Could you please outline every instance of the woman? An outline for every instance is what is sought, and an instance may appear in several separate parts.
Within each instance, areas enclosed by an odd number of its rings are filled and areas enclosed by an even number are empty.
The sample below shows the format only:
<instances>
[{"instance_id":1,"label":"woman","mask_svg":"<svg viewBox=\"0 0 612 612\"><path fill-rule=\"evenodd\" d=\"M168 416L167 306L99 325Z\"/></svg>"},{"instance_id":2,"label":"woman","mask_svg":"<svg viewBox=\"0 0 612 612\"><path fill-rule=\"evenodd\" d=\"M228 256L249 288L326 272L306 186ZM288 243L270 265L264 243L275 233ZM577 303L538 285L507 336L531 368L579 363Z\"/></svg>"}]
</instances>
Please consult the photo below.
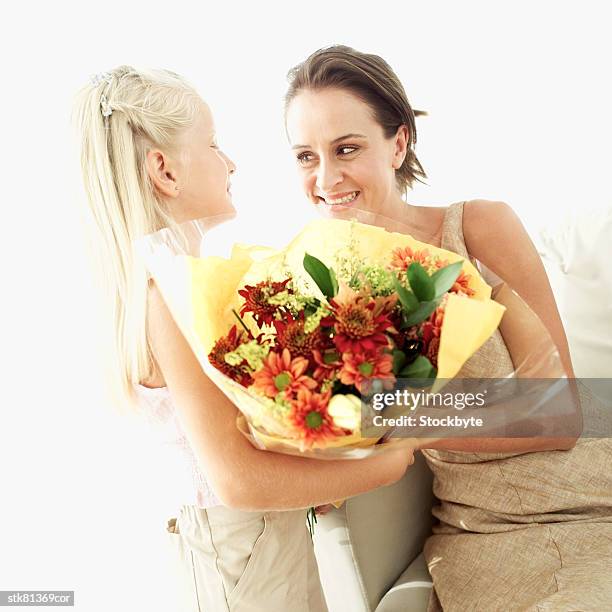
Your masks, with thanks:
<instances>
[{"instance_id":1,"label":"woman","mask_svg":"<svg viewBox=\"0 0 612 612\"><path fill-rule=\"evenodd\" d=\"M156 286L133 251L133 240L158 229L202 217L221 219L234 215L229 183L236 165L218 148L211 111L193 88L175 74L165 71L138 71L127 65L99 76L81 92L75 109L82 142L81 158L84 183L99 232L97 247L106 266L106 287L112 302L108 312L113 316L115 353L113 361L119 388L147 415L157 415L175 434L193 460L197 485L196 503L183 503L177 521L171 521L171 536L184 556L186 610L285 610L315 612L326 609L305 521L307 507L354 495L399 480L412 460L411 452L394 450L358 461L321 461L256 450L236 428L237 410L206 376L172 318Z\"/></svg>"},{"instance_id":2,"label":"woman","mask_svg":"<svg viewBox=\"0 0 612 612\"><path fill-rule=\"evenodd\" d=\"M599 610L612 603L612 586L607 576L612 565L612 484L607 468L612 451L609 440L578 440L569 434L562 438L534 438L444 439L421 446L434 477L434 492L441 503L433 511L439 522L424 549L434 586L428 610ZM289 86L286 98L286 127L305 193L310 202L328 216L351 217L351 210L362 209L406 224L416 239L478 259L510 284L542 319L557 347L568 378L573 376L567 342L552 292L539 257L519 219L505 202L474 200L436 208L407 204L401 195L425 174L413 150L416 141L415 116L399 80L385 60L340 45L317 51L289 72ZM511 356L498 330L464 366L459 377L500 378L514 370ZM571 423L566 431L578 431L577 423Z\"/></svg>"}]
</instances>

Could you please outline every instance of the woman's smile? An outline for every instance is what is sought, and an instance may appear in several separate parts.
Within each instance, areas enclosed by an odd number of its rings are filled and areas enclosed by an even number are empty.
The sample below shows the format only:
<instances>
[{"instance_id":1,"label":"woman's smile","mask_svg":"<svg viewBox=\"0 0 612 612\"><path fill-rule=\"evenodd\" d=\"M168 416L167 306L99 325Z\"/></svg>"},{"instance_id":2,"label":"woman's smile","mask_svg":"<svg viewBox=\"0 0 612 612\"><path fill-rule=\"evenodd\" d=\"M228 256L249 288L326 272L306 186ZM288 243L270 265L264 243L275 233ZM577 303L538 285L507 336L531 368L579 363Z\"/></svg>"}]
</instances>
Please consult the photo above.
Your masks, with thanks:
<instances>
[{"instance_id":1,"label":"woman's smile","mask_svg":"<svg viewBox=\"0 0 612 612\"><path fill-rule=\"evenodd\" d=\"M348 206L354 203L360 195L361 191L353 191L349 192L345 192L337 194L333 194L317 195L319 201L327 205L331 206L340 205L344 206Z\"/></svg>"}]
</instances>

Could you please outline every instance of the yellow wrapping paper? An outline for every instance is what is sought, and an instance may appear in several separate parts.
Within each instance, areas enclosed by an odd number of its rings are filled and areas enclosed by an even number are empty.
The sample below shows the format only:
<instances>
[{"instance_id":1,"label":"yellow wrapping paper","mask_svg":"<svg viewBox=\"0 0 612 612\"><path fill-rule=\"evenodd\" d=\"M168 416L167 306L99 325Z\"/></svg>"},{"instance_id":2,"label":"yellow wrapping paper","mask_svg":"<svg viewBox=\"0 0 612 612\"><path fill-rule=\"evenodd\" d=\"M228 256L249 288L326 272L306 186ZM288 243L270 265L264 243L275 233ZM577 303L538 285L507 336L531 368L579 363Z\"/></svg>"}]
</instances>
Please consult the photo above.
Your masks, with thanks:
<instances>
[{"instance_id":1,"label":"yellow wrapping paper","mask_svg":"<svg viewBox=\"0 0 612 612\"><path fill-rule=\"evenodd\" d=\"M470 276L470 287L476 292L469 298L450 293L446 304L438 357L438 380L440 384L454 377L468 358L482 345L498 326L505 308L490 299L491 289L483 280L474 265L457 254L417 241L408 235L353 221L321 219L309 223L282 251L260 246L234 245L230 258L184 256L164 258L161 254L155 264L155 274L163 294L178 324L203 367L215 382L251 419L249 427L254 442L266 448L298 453L304 450L303 440L288 439L286 428L260 409L258 396L248 391L213 368L208 361L208 354L217 340L228 333L231 326L237 322L232 310L239 311L243 302L238 290L248 284L252 285L267 279L284 281L289 271L301 292L323 298L320 291L302 266L306 251L337 271L343 260L352 259L370 265L389 265L394 248L409 247L414 251L424 250L451 263L462 260L464 272ZM364 449L375 443L375 439L362 437L357 429L353 434L336 440L313 444L314 453L323 449ZM247 325L253 322L248 314L244 319Z\"/></svg>"},{"instance_id":2,"label":"yellow wrapping paper","mask_svg":"<svg viewBox=\"0 0 612 612\"><path fill-rule=\"evenodd\" d=\"M237 322L232 310L238 312L243 304L237 290L267 279L284 280L290 271L299 290L319 298L324 297L303 267L303 259L306 252L338 271L338 262L344 258L354 258L370 265L389 265L394 248L409 247L414 251L424 250L451 263L462 260L464 273L470 275L470 287L475 293L471 298L450 294L446 303L438 356L438 379L440 383L455 376L465 362L489 337L498 326L506 308L491 299L491 288L486 284L473 264L455 253L420 242L406 234L388 231L382 228L352 221L321 219L309 223L282 251L260 246L235 245L229 259L214 257L199 258L187 256L176 257L165 267L158 264L156 274L162 292L174 316L200 362L215 382L251 420L240 414L237 420L237 427L259 448L300 455L304 450L304 442L298 439L288 439L281 423L255 418L259 405L256 396L224 376L209 364L207 356L217 340L228 333L231 326ZM309 448L314 456L325 457L324 449L354 449L353 457L363 456L377 442L376 438L363 438L356 429L354 434L321 443L315 443ZM248 315L244 319L249 325L252 321ZM338 508L344 502L338 501L333 504Z\"/></svg>"},{"instance_id":3,"label":"yellow wrapping paper","mask_svg":"<svg viewBox=\"0 0 612 612\"><path fill-rule=\"evenodd\" d=\"M484 281L473 264L455 253L420 242L405 234L388 231L382 228L345 220L319 219L308 224L290 243L284 250L278 251L264 247L236 245L228 261L218 257L188 258L191 278L192 318L197 338L204 352L208 354L217 339L226 333L236 320L231 309L239 310L242 298L236 292L246 284L254 284L265 279L282 280L287 269L292 273L300 288L319 298L323 297L304 269L302 261L306 252L333 268L339 257L352 255L370 264L388 265L393 249L408 246L414 250L425 250L451 263L463 261L463 272L470 275L470 286L476 293L470 298L451 294L448 299L441 333L438 360L438 376L440 380L453 378L465 362L489 337L498 326L505 310L503 306L490 299L491 289Z\"/></svg>"}]
</instances>

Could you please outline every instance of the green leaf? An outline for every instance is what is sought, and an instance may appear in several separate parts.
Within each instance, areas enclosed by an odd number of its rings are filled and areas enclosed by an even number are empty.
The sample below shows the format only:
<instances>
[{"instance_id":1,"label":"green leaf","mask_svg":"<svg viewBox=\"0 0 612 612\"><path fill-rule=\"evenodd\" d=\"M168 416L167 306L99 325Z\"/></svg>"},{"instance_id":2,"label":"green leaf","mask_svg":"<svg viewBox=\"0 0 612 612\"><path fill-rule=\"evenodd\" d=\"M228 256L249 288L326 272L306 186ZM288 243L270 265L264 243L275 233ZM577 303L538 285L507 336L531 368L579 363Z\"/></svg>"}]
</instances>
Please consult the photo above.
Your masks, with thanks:
<instances>
[{"instance_id":1,"label":"green leaf","mask_svg":"<svg viewBox=\"0 0 612 612\"><path fill-rule=\"evenodd\" d=\"M404 352L396 349L397 350L393 350L393 372L396 376L404 366L406 362L407 358Z\"/></svg>"},{"instance_id":2,"label":"green leaf","mask_svg":"<svg viewBox=\"0 0 612 612\"><path fill-rule=\"evenodd\" d=\"M413 362L400 371L398 378L427 379L435 378L437 372L427 357L419 355Z\"/></svg>"},{"instance_id":3,"label":"green leaf","mask_svg":"<svg viewBox=\"0 0 612 612\"><path fill-rule=\"evenodd\" d=\"M332 298L337 294L338 284L335 275L325 264L315 257L305 253L303 263L306 272L310 275L321 291L327 298Z\"/></svg>"},{"instance_id":4,"label":"green leaf","mask_svg":"<svg viewBox=\"0 0 612 612\"><path fill-rule=\"evenodd\" d=\"M406 328L418 324L422 322L431 315L438 305L440 300L439 298L425 302L421 302L415 311L403 317L403 327Z\"/></svg>"},{"instance_id":5,"label":"green leaf","mask_svg":"<svg viewBox=\"0 0 612 612\"><path fill-rule=\"evenodd\" d=\"M333 291L333 296L337 295L339 287L336 275L333 269L329 268L330 279L331 279Z\"/></svg>"},{"instance_id":6,"label":"green leaf","mask_svg":"<svg viewBox=\"0 0 612 612\"><path fill-rule=\"evenodd\" d=\"M451 288L460 274L462 267L462 262L458 261L436 271L431 277L431 279L434 283L435 297L440 297Z\"/></svg>"},{"instance_id":7,"label":"green leaf","mask_svg":"<svg viewBox=\"0 0 612 612\"><path fill-rule=\"evenodd\" d=\"M422 302L433 300L435 296L435 292L434 283L424 268L418 262L413 262L408 268L407 275L410 286L417 299Z\"/></svg>"},{"instance_id":8,"label":"green leaf","mask_svg":"<svg viewBox=\"0 0 612 612\"><path fill-rule=\"evenodd\" d=\"M407 314L409 314L418 308L419 302L413 293L408 290L402 286L397 277L394 277L393 280L395 290L397 293L404 312Z\"/></svg>"}]
</instances>

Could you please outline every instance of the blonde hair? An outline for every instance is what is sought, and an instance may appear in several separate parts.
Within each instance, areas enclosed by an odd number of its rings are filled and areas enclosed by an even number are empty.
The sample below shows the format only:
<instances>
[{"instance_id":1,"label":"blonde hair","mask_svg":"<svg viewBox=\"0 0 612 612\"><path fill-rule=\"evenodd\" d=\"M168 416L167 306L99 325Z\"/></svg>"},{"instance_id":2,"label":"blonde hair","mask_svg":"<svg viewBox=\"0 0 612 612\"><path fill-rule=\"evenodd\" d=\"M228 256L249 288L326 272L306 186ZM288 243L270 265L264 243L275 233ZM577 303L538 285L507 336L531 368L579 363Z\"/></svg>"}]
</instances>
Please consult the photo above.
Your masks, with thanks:
<instances>
[{"instance_id":1,"label":"blonde hair","mask_svg":"<svg viewBox=\"0 0 612 612\"><path fill-rule=\"evenodd\" d=\"M149 377L152 372L152 355L146 332L147 272L134 247L134 240L146 234L174 224L163 201L157 193L146 170L146 155L151 148L180 153L176 148L179 135L194 123L202 100L194 89L177 74L164 70L136 70L129 66L121 66L103 75L82 89L77 96L74 115L81 144L81 167L85 189L93 216L97 254L101 265L105 292L110 301L108 312L111 316L112 342L109 369L112 388L111 394L122 407L135 405L134 384Z\"/></svg>"}]
</instances>

